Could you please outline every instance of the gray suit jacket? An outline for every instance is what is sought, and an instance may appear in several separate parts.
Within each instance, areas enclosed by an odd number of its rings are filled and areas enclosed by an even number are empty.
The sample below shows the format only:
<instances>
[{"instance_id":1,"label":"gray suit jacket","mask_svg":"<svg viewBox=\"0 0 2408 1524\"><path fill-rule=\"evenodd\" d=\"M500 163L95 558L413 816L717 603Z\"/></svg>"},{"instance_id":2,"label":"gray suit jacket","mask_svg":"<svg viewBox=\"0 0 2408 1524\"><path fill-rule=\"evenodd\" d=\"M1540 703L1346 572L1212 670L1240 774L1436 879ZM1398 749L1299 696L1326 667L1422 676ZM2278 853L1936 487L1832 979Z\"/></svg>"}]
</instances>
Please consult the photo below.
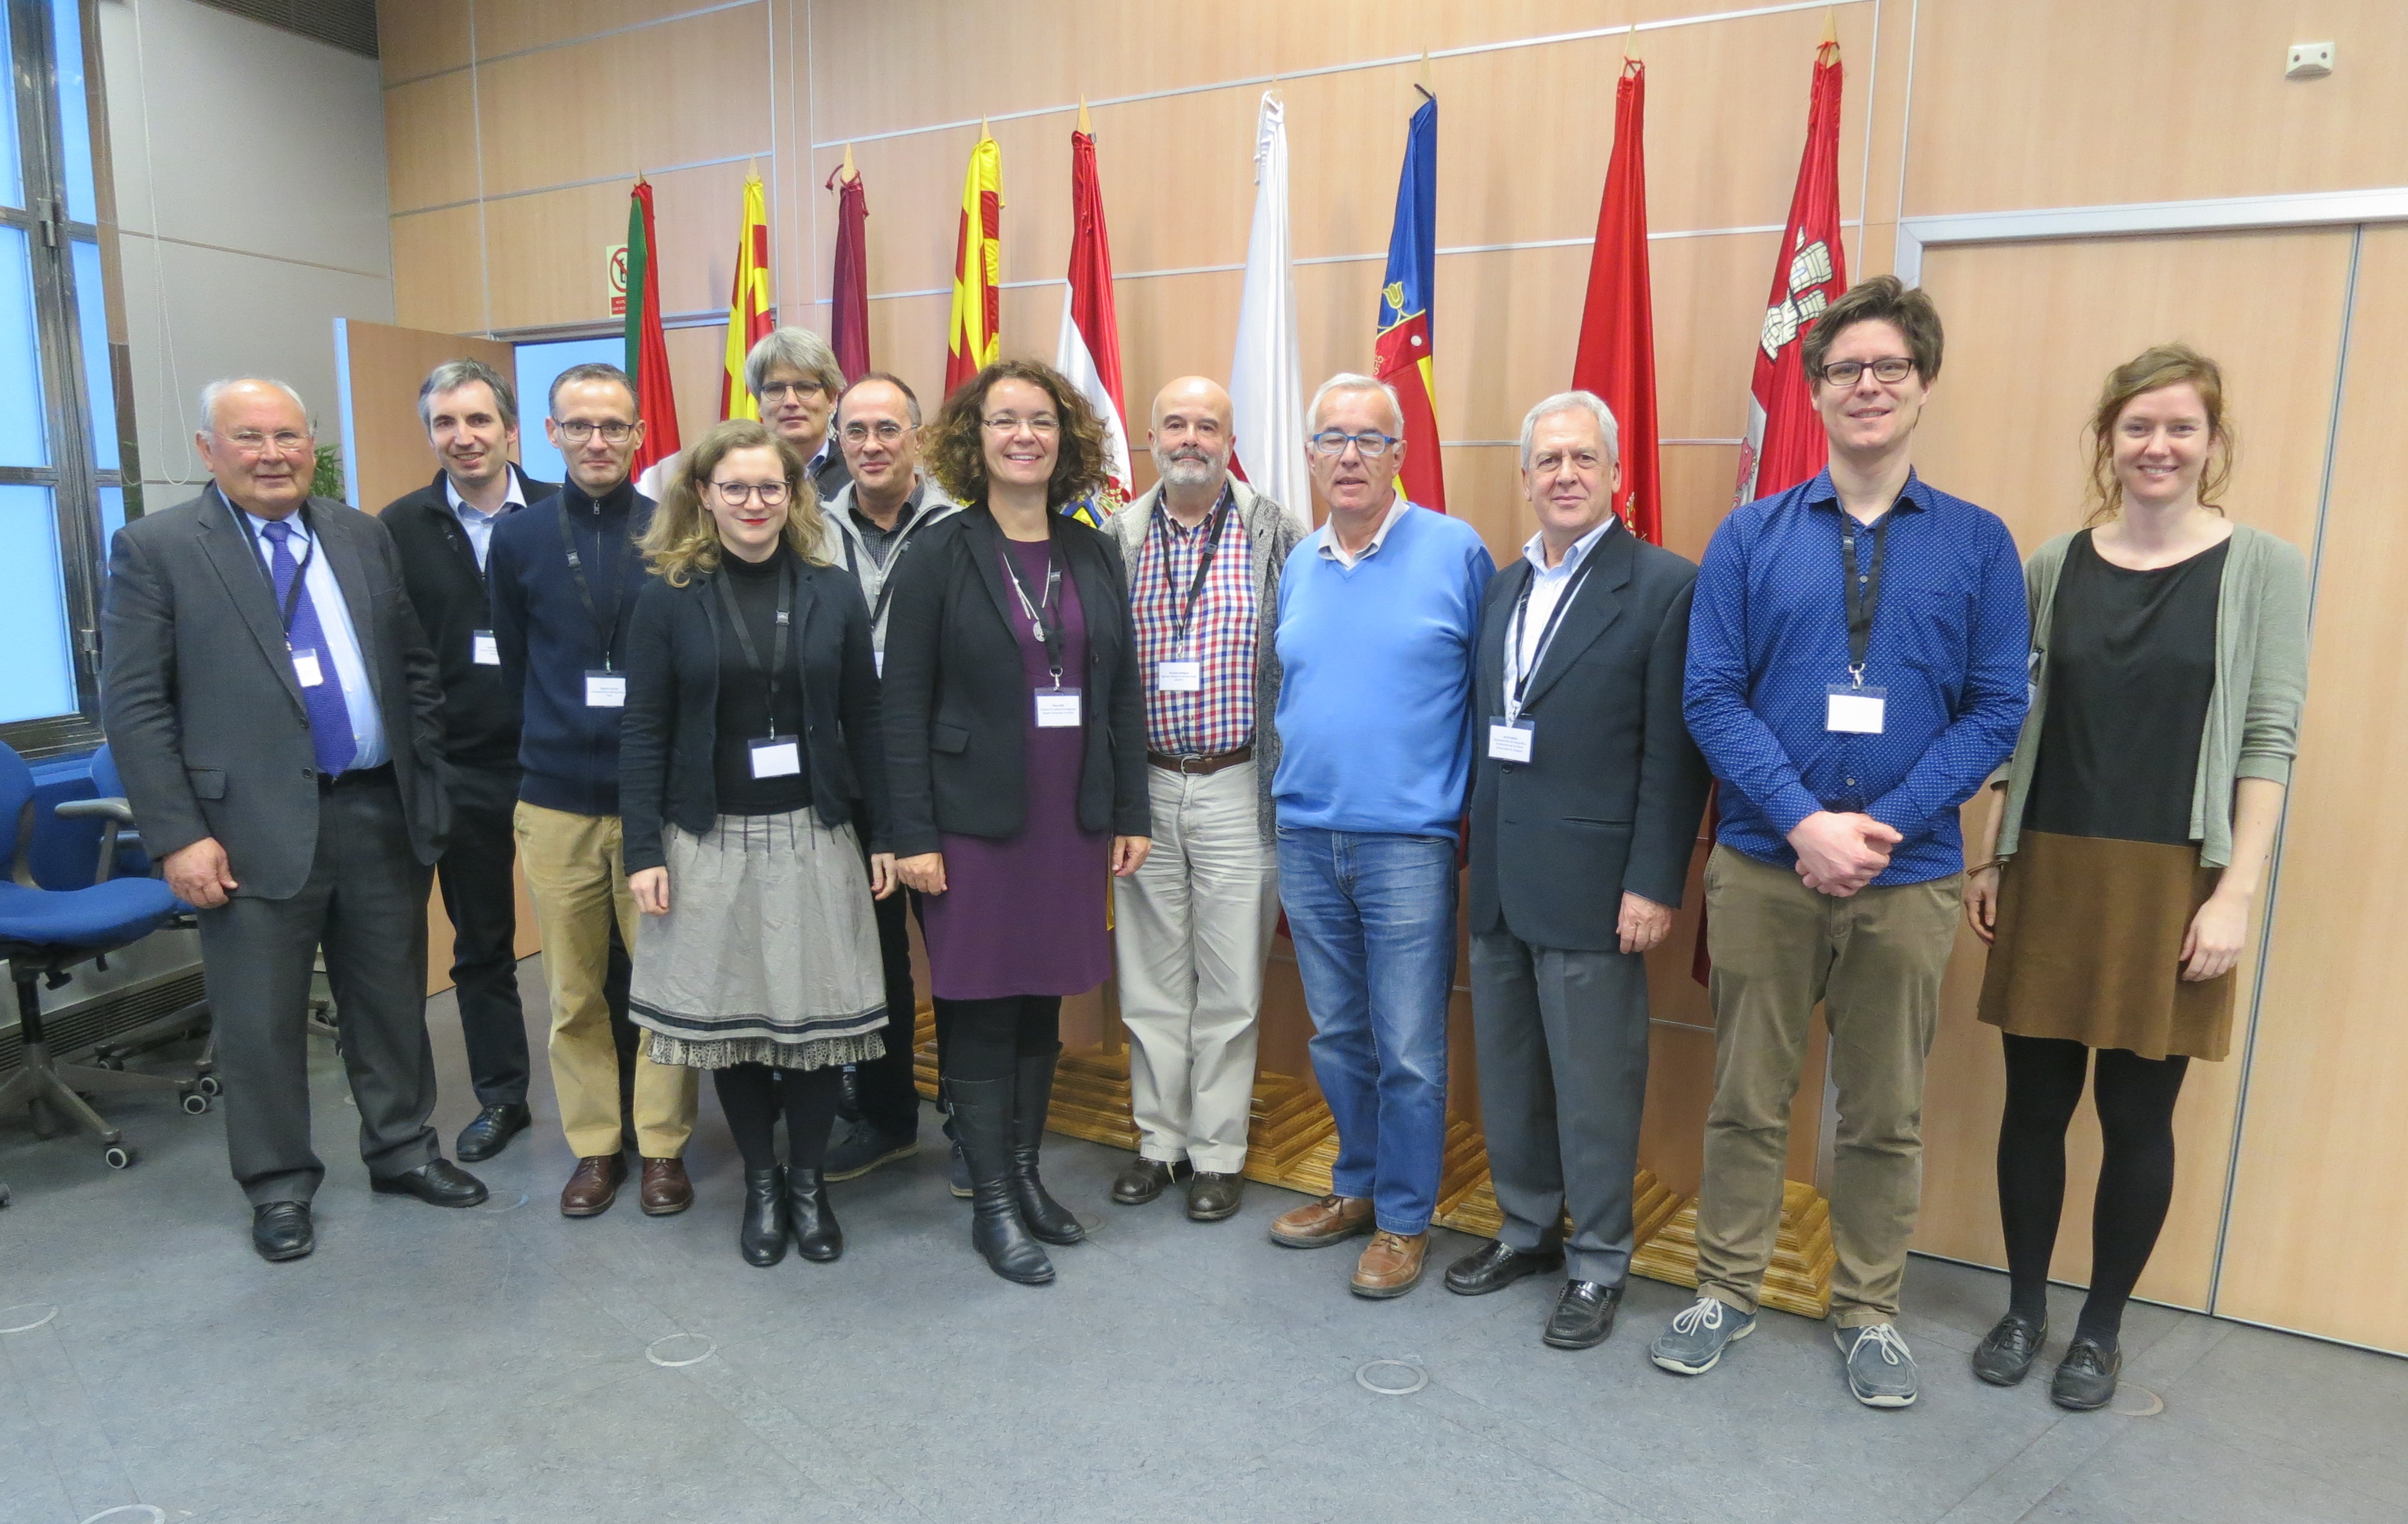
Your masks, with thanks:
<instances>
[{"instance_id":1,"label":"gray suit jacket","mask_svg":"<svg viewBox=\"0 0 2408 1524\"><path fill-rule=\"evenodd\" d=\"M303 697L292 667L271 586L224 496L212 484L197 498L126 525L115 537L103 612L103 716L114 756L150 855L159 859L203 838L215 837L225 849L239 895L280 900L299 892L308 878L316 846L319 788ZM382 720L416 858L435 862L449 825L437 667L403 585L399 557L389 532L377 519L327 498L311 498L308 520L341 587Z\"/></svg>"}]
</instances>

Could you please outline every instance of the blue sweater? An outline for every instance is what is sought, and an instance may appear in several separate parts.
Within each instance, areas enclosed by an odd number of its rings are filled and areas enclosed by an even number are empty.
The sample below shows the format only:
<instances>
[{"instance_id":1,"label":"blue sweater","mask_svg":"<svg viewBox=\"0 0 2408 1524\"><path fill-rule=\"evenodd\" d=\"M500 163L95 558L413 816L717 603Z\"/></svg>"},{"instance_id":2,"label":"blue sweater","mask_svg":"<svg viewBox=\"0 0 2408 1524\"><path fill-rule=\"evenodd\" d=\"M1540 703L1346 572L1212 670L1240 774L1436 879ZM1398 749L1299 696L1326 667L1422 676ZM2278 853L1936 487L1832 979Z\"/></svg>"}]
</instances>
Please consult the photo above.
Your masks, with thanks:
<instances>
[{"instance_id":1,"label":"blue sweater","mask_svg":"<svg viewBox=\"0 0 2408 1524\"><path fill-rule=\"evenodd\" d=\"M1283 680L1276 719L1283 752L1272 786L1280 826L1349 832L1453 836L1465 808L1470 771L1472 667L1484 589L1496 565L1477 532L1463 521L1409 506L1377 549L1348 568L1324 551L1327 529L1304 539L1288 557L1280 585L1277 640Z\"/></svg>"},{"instance_id":2,"label":"blue sweater","mask_svg":"<svg viewBox=\"0 0 2408 1524\"><path fill-rule=\"evenodd\" d=\"M625 671L629 632L638 594L651 577L635 545L648 527L654 504L624 482L598 503L571 482L552 496L503 518L494 530L488 560L493 622L506 690L523 695L519 759L523 770L521 798L540 807L587 815L618 814L621 709L586 705L584 673L606 667L606 650L599 621L614 619L608 665ZM561 522L565 511L592 599L591 614L562 545Z\"/></svg>"}]
</instances>

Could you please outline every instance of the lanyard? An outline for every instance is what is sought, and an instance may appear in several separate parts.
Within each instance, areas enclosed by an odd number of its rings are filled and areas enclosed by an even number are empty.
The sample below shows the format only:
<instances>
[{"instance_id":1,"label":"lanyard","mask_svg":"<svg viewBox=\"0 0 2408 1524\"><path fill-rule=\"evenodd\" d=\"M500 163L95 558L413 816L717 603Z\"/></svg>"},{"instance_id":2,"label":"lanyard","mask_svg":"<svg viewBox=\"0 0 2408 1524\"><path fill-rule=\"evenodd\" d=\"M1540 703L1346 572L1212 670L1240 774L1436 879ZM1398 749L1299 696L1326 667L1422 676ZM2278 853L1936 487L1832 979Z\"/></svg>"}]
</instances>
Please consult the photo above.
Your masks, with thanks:
<instances>
[{"instance_id":1,"label":"lanyard","mask_svg":"<svg viewBox=\"0 0 2408 1524\"><path fill-rule=\"evenodd\" d=\"M780 574L772 660L767 673L769 739L776 739L776 707L780 682L786 666L788 642L796 574L790 559ZM757 673L763 670L760 657L730 584L730 576L724 568L715 579L722 602L740 649L749 666Z\"/></svg>"},{"instance_id":2,"label":"lanyard","mask_svg":"<svg viewBox=\"0 0 2408 1524\"><path fill-rule=\"evenodd\" d=\"M1061 576L1059 565L1054 558L1049 537L1047 578L1041 599L1032 603L1017 568L1016 560L1007 546L998 551L1032 631L1043 641L1054 690L1060 691L1063 673L1063 627L1055 597Z\"/></svg>"},{"instance_id":3,"label":"lanyard","mask_svg":"<svg viewBox=\"0 0 2408 1524\"><path fill-rule=\"evenodd\" d=\"M609 620L605 624L596 609L583 565L573 540L565 489L556 520L568 567L585 610L595 629L603 649L605 671L613 670L616 630L624 593L624 579L613 581ZM597 560L608 541L598 501L595 505Z\"/></svg>"},{"instance_id":4,"label":"lanyard","mask_svg":"<svg viewBox=\"0 0 2408 1524\"><path fill-rule=\"evenodd\" d=\"M902 511L905 519L896 540L881 566L882 579L877 596L872 602L870 614L873 630L884 616L893 595L899 563L911 545L924 519L917 503L908 500ZM839 526L838 537L845 548L849 570L858 579L860 572L860 548L854 537L844 533Z\"/></svg>"},{"instance_id":5,"label":"lanyard","mask_svg":"<svg viewBox=\"0 0 2408 1524\"><path fill-rule=\"evenodd\" d=\"M1530 681L1541 665L1569 607L1573 601L1597 561L1594 546L1555 603L1541 633L1539 642L1526 669L1520 667L1519 656L1527 607L1538 578L1535 572L1523 584L1508 631L1507 660L1509 672L1512 673L1508 704L1509 717L1518 717Z\"/></svg>"},{"instance_id":6,"label":"lanyard","mask_svg":"<svg viewBox=\"0 0 2408 1524\"><path fill-rule=\"evenodd\" d=\"M1870 530L1872 545L1869 569L1860 571L1856 549L1857 522L1842 508L1846 578L1845 590L1850 653L1849 674L1853 684L1861 688L1871 630L1880 597L1886 517Z\"/></svg>"},{"instance_id":7,"label":"lanyard","mask_svg":"<svg viewBox=\"0 0 2408 1524\"><path fill-rule=\"evenodd\" d=\"M1185 649L1187 631L1234 506L1226 489L1213 511L1211 531L1201 547L1196 570L1187 589L1183 602L1179 601L1179 592L1170 568L1171 554L1170 532L1167 522L1158 526L1162 543L1161 554L1165 583L1173 597L1175 615L1170 649L1175 652Z\"/></svg>"},{"instance_id":8,"label":"lanyard","mask_svg":"<svg viewBox=\"0 0 2408 1524\"><path fill-rule=\"evenodd\" d=\"M281 626L290 650L290 637L299 600L304 594L307 576L315 555L317 537L308 522L307 503L295 514L307 541L307 548L297 563L294 579L284 597L281 611ZM229 510L236 513L237 527L243 530L272 593L274 585L272 566L260 541L263 536L255 532L245 515L229 501Z\"/></svg>"}]
</instances>

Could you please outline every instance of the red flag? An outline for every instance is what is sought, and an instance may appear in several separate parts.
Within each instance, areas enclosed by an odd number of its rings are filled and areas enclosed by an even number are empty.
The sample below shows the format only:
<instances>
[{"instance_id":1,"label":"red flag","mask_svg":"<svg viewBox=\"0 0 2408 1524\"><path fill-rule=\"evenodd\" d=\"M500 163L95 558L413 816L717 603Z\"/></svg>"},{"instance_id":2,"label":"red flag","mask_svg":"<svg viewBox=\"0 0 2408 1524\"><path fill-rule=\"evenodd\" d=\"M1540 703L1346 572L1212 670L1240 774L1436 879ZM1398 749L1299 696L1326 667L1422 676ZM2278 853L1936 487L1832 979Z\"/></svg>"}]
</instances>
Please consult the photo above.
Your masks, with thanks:
<instances>
[{"instance_id":1,"label":"red flag","mask_svg":"<svg viewBox=\"0 0 2408 1524\"><path fill-rule=\"evenodd\" d=\"M831 338L838 367L849 384L870 369L866 257L866 194L860 174L853 166L849 148L846 161L831 177L827 186L838 193L838 229L832 281L833 306Z\"/></svg>"},{"instance_id":2,"label":"red flag","mask_svg":"<svg viewBox=\"0 0 2408 1524\"><path fill-rule=\"evenodd\" d=\"M1619 424L1621 477L1613 506L1630 529L1650 543L1662 544L1658 431L1646 208L1643 135L1645 68L1639 60L1626 60L1617 91L1615 132L1601 200L1572 384L1605 400Z\"/></svg>"},{"instance_id":3,"label":"red flag","mask_svg":"<svg viewBox=\"0 0 2408 1524\"><path fill-rule=\"evenodd\" d=\"M1087 399L1104 426L1106 484L1097 494L1062 510L1096 526L1135 496L1128 452L1111 261L1093 137L1082 108L1080 127L1071 134L1074 235L1068 272L1068 290L1054 366Z\"/></svg>"},{"instance_id":4,"label":"red flag","mask_svg":"<svg viewBox=\"0 0 2408 1524\"><path fill-rule=\"evenodd\" d=\"M632 462L632 474L639 477L652 465L677 453L681 449L663 326L659 280L656 264L652 185L640 178L632 190L627 246L627 307L625 318L626 371L636 382L638 416L645 424L644 439Z\"/></svg>"},{"instance_id":5,"label":"red flag","mask_svg":"<svg viewBox=\"0 0 2408 1524\"><path fill-rule=\"evenodd\" d=\"M1436 97L1424 88L1425 102L1411 116L1378 316L1374 376L1396 390L1408 448L1397 486L1409 502L1445 512L1442 455L1434 404L1434 289L1436 165L1438 143Z\"/></svg>"},{"instance_id":6,"label":"red flag","mask_svg":"<svg viewBox=\"0 0 2408 1524\"><path fill-rule=\"evenodd\" d=\"M981 140L975 145L967 170L959 224L944 387L948 395L999 357L1000 264L999 223L1003 198L1000 181L1000 149L983 128Z\"/></svg>"},{"instance_id":7,"label":"red flag","mask_svg":"<svg viewBox=\"0 0 2408 1524\"><path fill-rule=\"evenodd\" d=\"M1806 142L1760 334L1752 383L1749 420L1733 506L1767 496L1813 478L1827 463L1828 442L1813 406L1800 358L1802 336L1847 286L1840 223L1837 157L1842 79L1838 43L1827 40L1818 50L1813 74Z\"/></svg>"}]
</instances>

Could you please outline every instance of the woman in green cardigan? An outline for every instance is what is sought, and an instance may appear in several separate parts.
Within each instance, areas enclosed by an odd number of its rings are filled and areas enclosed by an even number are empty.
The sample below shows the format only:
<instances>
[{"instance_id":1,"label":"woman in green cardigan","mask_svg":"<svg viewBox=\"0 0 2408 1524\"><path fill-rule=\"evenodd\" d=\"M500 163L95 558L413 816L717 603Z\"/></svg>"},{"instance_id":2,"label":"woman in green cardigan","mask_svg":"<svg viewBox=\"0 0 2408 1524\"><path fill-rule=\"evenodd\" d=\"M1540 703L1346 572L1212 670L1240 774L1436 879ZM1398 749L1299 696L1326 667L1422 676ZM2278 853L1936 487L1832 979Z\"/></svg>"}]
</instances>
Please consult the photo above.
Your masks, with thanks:
<instances>
[{"instance_id":1,"label":"woman in green cardigan","mask_svg":"<svg viewBox=\"0 0 2408 1524\"><path fill-rule=\"evenodd\" d=\"M2111 372L2091 422L2096 511L2086 528L2043 544L2026 566L2034 640L2032 703L2011 763L1990 792L1989 846L1964 883L1971 929L1991 945L1979 1016L2002 1029L2008 1089L1996 1166L2011 1278L2011 1307L1973 1356L1975 1373L1998 1386L2022 1381L2046 1339L2046 1285L2066 1187L2064 1135L2092 1069L2104 1147L2094 1211L2092 1285L2051 1391L2062 1407L2103 1407L2116 1389L2121 1313L2151 1254L2172 1196L2174 1106L2189 1059L2221 1060L2229 1047L2237 965L2262 886L2295 752L2305 682L2307 579L2302 555L2286 540L2227 519L2214 499L2229 476L2231 442L2218 367L2186 346L2155 347Z\"/></svg>"}]
</instances>

